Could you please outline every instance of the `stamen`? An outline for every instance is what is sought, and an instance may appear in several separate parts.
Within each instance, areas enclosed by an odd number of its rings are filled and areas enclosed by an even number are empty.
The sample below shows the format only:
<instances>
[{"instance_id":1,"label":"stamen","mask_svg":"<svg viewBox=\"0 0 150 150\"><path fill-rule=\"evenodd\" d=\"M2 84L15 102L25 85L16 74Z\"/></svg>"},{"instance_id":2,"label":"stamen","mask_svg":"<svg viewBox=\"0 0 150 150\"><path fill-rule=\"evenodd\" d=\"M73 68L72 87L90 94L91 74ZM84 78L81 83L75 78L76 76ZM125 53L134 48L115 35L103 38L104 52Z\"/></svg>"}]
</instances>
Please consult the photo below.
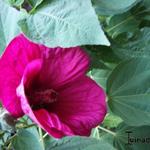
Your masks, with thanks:
<instances>
[{"instance_id":1,"label":"stamen","mask_svg":"<svg viewBox=\"0 0 150 150\"><path fill-rule=\"evenodd\" d=\"M35 91L29 96L30 102L30 103L32 106L36 105L41 106L52 103L57 101L57 99L58 93L56 92L52 89L46 89L48 90Z\"/></svg>"}]
</instances>

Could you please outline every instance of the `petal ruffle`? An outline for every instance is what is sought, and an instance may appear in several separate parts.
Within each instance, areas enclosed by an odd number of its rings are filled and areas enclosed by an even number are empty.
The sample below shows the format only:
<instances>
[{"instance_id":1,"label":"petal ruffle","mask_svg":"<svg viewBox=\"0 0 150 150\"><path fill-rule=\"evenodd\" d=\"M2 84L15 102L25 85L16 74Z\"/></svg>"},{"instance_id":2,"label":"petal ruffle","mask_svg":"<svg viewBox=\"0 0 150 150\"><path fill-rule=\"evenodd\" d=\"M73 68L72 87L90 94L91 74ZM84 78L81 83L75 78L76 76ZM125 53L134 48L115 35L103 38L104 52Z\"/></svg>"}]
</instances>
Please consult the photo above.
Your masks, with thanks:
<instances>
[{"instance_id":1,"label":"petal ruffle","mask_svg":"<svg viewBox=\"0 0 150 150\"><path fill-rule=\"evenodd\" d=\"M31 84L33 80L39 73L41 69L41 64L42 64L41 60L40 60L36 59L38 60L32 61L32 62L28 64L26 68L21 82L17 89L17 94L20 98L21 102L21 105L23 112L27 115L36 123L51 135L57 138L60 138L66 135L73 135L73 133L69 127L59 120L59 119L56 114L52 113L50 113L44 109L34 110L32 110L32 109L27 98L25 94L25 89L26 89L32 85L29 84Z\"/></svg>"},{"instance_id":2,"label":"petal ruffle","mask_svg":"<svg viewBox=\"0 0 150 150\"><path fill-rule=\"evenodd\" d=\"M23 112L21 108L20 101L16 94L16 88L19 84L21 80L24 70L27 64L31 61L37 58L41 57L41 52L39 46L33 43L28 40L21 34L12 40L12 41L8 46L4 52L0 59L0 98L5 108L15 117L19 117L23 115Z\"/></svg>"},{"instance_id":3,"label":"petal ruffle","mask_svg":"<svg viewBox=\"0 0 150 150\"><path fill-rule=\"evenodd\" d=\"M89 58L87 54L79 47L76 47L72 48L52 48L50 49L46 48L42 51L45 51L43 60L43 64L40 77L39 76L40 83L41 81L40 85L47 86L45 85L49 86L47 88L51 87L55 89L61 87L67 83L72 81L78 78L86 73L89 67Z\"/></svg>"},{"instance_id":4,"label":"petal ruffle","mask_svg":"<svg viewBox=\"0 0 150 150\"><path fill-rule=\"evenodd\" d=\"M61 121L68 125L73 131L75 134L79 135L83 135L87 136L90 135L91 129L95 127L100 124L103 120L105 116L106 112L106 109L105 94L102 88L101 88L92 80L88 77L81 77L81 78L71 83L59 91L59 98L57 103L50 106L49 109L50 112L55 112L61 119Z\"/></svg>"}]
</instances>

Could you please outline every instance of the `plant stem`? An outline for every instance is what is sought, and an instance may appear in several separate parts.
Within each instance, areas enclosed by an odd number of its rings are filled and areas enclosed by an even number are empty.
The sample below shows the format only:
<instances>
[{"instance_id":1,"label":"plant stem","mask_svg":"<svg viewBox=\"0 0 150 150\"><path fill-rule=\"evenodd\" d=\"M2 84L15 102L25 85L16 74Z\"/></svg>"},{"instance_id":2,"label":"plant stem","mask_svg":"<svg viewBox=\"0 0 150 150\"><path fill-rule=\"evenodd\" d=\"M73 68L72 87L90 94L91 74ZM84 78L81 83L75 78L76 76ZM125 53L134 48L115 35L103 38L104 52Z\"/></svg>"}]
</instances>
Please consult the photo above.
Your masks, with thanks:
<instances>
[{"instance_id":1,"label":"plant stem","mask_svg":"<svg viewBox=\"0 0 150 150\"><path fill-rule=\"evenodd\" d=\"M39 126L38 130L39 130L40 141L42 145L43 149L44 150L45 150L45 147L43 137L42 130Z\"/></svg>"},{"instance_id":2,"label":"plant stem","mask_svg":"<svg viewBox=\"0 0 150 150\"><path fill-rule=\"evenodd\" d=\"M46 132L43 136L43 139L49 134L47 133Z\"/></svg>"},{"instance_id":3,"label":"plant stem","mask_svg":"<svg viewBox=\"0 0 150 150\"><path fill-rule=\"evenodd\" d=\"M103 127L99 126L98 129L102 130L114 136L116 136L116 133L107 129Z\"/></svg>"},{"instance_id":4,"label":"plant stem","mask_svg":"<svg viewBox=\"0 0 150 150\"><path fill-rule=\"evenodd\" d=\"M11 150L12 143L10 142L7 148L9 150Z\"/></svg>"},{"instance_id":5,"label":"plant stem","mask_svg":"<svg viewBox=\"0 0 150 150\"><path fill-rule=\"evenodd\" d=\"M11 142L17 135L16 134L14 135L4 143L4 147L6 147L7 145L11 146L9 145Z\"/></svg>"}]
</instances>

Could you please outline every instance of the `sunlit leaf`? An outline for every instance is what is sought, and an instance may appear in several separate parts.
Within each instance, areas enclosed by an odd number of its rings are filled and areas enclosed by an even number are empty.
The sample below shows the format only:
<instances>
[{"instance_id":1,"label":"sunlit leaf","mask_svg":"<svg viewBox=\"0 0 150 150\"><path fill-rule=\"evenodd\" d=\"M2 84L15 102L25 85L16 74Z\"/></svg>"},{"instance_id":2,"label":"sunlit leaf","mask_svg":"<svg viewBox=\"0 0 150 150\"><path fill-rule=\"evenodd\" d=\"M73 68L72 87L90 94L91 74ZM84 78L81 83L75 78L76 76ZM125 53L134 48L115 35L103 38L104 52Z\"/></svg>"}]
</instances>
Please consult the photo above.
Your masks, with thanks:
<instances>
[{"instance_id":1,"label":"sunlit leaf","mask_svg":"<svg viewBox=\"0 0 150 150\"><path fill-rule=\"evenodd\" d=\"M0 52L2 52L11 40L19 33L19 29L17 25L18 17L19 12L13 8L3 2L0 2Z\"/></svg>"},{"instance_id":2,"label":"sunlit leaf","mask_svg":"<svg viewBox=\"0 0 150 150\"><path fill-rule=\"evenodd\" d=\"M47 46L52 47L60 46L63 47L70 47L79 45L92 44L96 44L109 45L109 43L98 21L98 19L95 13L91 3L90 0L75 0L77 1L71 0L54 0L50 1L46 1L40 5L34 14L27 15L26 18L23 14L23 18L20 19L19 24L23 32L32 40L39 43L44 44Z\"/></svg>"}]
</instances>

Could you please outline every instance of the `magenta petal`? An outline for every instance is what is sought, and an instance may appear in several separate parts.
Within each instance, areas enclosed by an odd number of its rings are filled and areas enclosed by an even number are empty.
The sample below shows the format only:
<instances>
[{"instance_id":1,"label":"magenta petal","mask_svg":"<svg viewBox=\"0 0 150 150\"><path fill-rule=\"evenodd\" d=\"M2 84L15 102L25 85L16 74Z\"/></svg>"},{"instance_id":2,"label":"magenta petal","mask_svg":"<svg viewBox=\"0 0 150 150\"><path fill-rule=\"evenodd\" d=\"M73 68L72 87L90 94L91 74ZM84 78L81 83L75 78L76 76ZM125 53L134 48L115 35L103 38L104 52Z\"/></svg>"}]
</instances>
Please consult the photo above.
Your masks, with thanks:
<instances>
[{"instance_id":1,"label":"magenta petal","mask_svg":"<svg viewBox=\"0 0 150 150\"><path fill-rule=\"evenodd\" d=\"M20 34L20 35L13 39L6 49L5 50L0 60L1 61L0 66L5 65L5 67L13 69L16 74L20 75L22 77L24 70L27 64L31 61L35 59L41 58L41 49L42 47L37 44L35 44L31 42L27 39L23 36L25 35Z\"/></svg>"},{"instance_id":2,"label":"magenta petal","mask_svg":"<svg viewBox=\"0 0 150 150\"><path fill-rule=\"evenodd\" d=\"M34 113L38 121L40 126L51 135L56 138L61 138L65 136L69 136L74 135L70 128L61 121L60 120L56 114L52 113L50 113L44 109L39 109L41 110L34 111Z\"/></svg>"},{"instance_id":3,"label":"magenta petal","mask_svg":"<svg viewBox=\"0 0 150 150\"><path fill-rule=\"evenodd\" d=\"M51 49L45 48L44 60L42 69L40 77L41 85L46 85L55 89L69 82L78 78L86 73L88 69L89 65L89 58L87 54L79 47L76 47L72 48L57 48Z\"/></svg>"},{"instance_id":4,"label":"magenta petal","mask_svg":"<svg viewBox=\"0 0 150 150\"><path fill-rule=\"evenodd\" d=\"M73 134L70 128L62 122L59 119L56 114L47 112L45 109L33 110L32 109L27 98L25 94L25 88L31 87L30 86L30 84L36 76L37 75L38 75L41 69L41 65L42 63L40 59L38 61L38 59L34 61L33 61L27 65L26 69L25 69L23 77L21 82L17 89L17 95L20 97L21 101L21 105L23 112L27 115L36 123L51 135L57 138L60 138L66 135L73 135Z\"/></svg>"},{"instance_id":5,"label":"magenta petal","mask_svg":"<svg viewBox=\"0 0 150 150\"><path fill-rule=\"evenodd\" d=\"M28 41L23 35L19 35L14 39L12 41L8 46L4 52L0 59L0 99L1 99L4 106L14 117L19 117L23 115L23 112L21 108L19 99L16 95L16 88L19 84L25 67L26 67L27 63L34 59L41 56L40 55L39 47L31 42Z\"/></svg>"},{"instance_id":6,"label":"magenta petal","mask_svg":"<svg viewBox=\"0 0 150 150\"><path fill-rule=\"evenodd\" d=\"M16 95L16 87L19 85L17 84L18 78L14 75L13 71L9 73L9 77L5 78L5 79L1 77L2 73L0 73L0 97L2 101L3 107L4 105L5 109L7 109L10 114L11 112L11 115L17 118L18 117L24 116L22 115L24 114L21 107L19 98ZM6 77L5 74L4 76Z\"/></svg>"},{"instance_id":7,"label":"magenta petal","mask_svg":"<svg viewBox=\"0 0 150 150\"><path fill-rule=\"evenodd\" d=\"M69 85L67 85L64 89L60 90L59 95L59 99L57 103L50 108L50 111L56 112L57 114L65 124L66 124L73 130L75 134L88 136L90 133L92 128L96 127L98 125L102 122L104 118L106 113L106 109L105 94L102 88L99 87L94 81L87 77L81 77L80 79L73 82Z\"/></svg>"}]
</instances>

